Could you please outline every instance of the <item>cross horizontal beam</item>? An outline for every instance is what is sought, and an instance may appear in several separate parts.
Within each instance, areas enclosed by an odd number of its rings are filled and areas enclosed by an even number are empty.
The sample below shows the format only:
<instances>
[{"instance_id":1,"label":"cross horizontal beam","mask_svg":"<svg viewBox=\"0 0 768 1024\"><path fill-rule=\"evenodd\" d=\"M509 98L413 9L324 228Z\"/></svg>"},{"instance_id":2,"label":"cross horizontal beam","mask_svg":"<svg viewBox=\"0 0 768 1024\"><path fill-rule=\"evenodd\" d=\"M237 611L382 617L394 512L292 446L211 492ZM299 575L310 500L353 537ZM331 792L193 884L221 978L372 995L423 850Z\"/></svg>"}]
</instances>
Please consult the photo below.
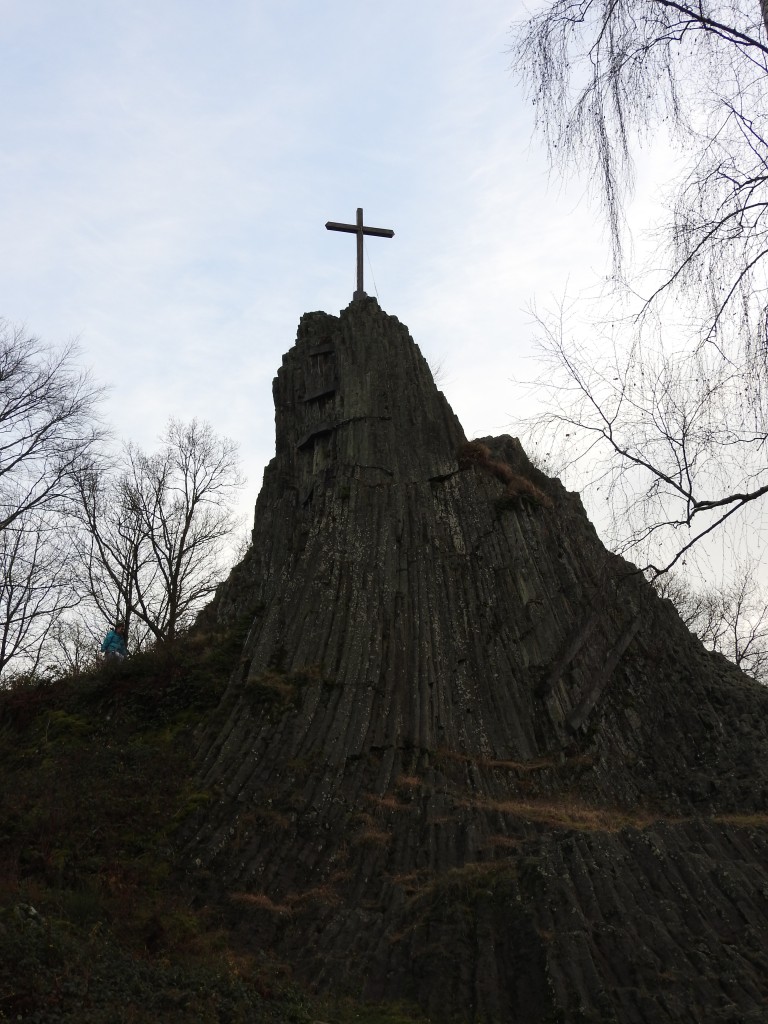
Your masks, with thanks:
<instances>
[{"instance_id":1,"label":"cross horizontal beam","mask_svg":"<svg viewBox=\"0 0 768 1024\"><path fill-rule=\"evenodd\" d=\"M355 224L344 224L330 221L325 224L327 229L357 234L359 227ZM364 235L371 235L390 238L394 236L394 231L391 229L386 229L363 226L362 231Z\"/></svg>"}]
</instances>

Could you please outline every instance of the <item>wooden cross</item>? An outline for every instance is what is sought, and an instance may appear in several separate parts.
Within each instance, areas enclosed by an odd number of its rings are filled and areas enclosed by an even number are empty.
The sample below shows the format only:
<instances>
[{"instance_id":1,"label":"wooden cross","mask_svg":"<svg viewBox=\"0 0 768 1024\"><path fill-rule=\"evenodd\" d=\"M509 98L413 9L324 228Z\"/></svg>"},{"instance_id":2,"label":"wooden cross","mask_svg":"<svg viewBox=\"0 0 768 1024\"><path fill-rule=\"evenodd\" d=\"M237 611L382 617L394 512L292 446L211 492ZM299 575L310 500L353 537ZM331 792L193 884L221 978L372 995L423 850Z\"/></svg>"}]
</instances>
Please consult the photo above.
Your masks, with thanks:
<instances>
[{"instance_id":1,"label":"wooden cross","mask_svg":"<svg viewBox=\"0 0 768 1024\"><path fill-rule=\"evenodd\" d=\"M394 231L390 229L373 228L363 225L363 208L357 208L356 224L344 224L336 222L327 222L325 226L329 230L333 230L357 234L357 287L352 299L358 299L366 296L363 287L363 235L371 235L390 238L394 236Z\"/></svg>"}]
</instances>

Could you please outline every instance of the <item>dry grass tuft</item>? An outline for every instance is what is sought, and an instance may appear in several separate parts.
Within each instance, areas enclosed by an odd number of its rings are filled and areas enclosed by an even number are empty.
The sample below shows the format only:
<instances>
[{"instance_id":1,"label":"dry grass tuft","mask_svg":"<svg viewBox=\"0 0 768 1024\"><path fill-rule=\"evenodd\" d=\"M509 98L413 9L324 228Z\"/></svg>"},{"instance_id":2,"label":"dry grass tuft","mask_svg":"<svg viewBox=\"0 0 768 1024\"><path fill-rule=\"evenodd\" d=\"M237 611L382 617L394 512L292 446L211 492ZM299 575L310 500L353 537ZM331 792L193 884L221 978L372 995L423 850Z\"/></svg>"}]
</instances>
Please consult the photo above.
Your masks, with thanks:
<instances>
[{"instance_id":1,"label":"dry grass tuft","mask_svg":"<svg viewBox=\"0 0 768 1024\"><path fill-rule=\"evenodd\" d=\"M395 885L402 888L406 894L410 895L420 891L428 880L432 877L432 873L422 869L391 876L391 882Z\"/></svg>"},{"instance_id":2,"label":"dry grass tuft","mask_svg":"<svg viewBox=\"0 0 768 1024\"><path fill-rule=\"evenodd\" d=\"M401 803L394 794L385 794L381 795L370 793L372 794L366 794L365 799L378 808L394 811L406 811L410 812L414 809L409 805Z\"/></svg>"},{"instance_id":3,"label":"dry grass tuft","mask_svg":"<svg viewBox=\"0 0 768 1024\"><path fill-rule=\"evenodd\" d=\"M523 773L555 767L556 763L553 758L542 757L526 761L508 760L478 757L472 757L442 748L438 748L437 754L440 759L475 766L479 768L500 769Z\"/></svg>"},{"instance_id":4,"label":"dry grass tuft","mask_svg":"<svg viewBox=\"0 0 768 1024\"><path fill-rule=\"evenodd\" d=\"M375 845L379 846L388 845L392 839L392 835L383 829L378 821L370 814L363 812L355 816L360 825L359 829L352 839L352 842L356 845Z\"/></svg>"},{"instance_id":5,"label":"dry grass tuft","mask_svg":"<svg viewBox=\"0 0 768 1024\"><path fill-rule=\"evenodd\" d=\"M515 850L519 849L522 845L522 840L520 839L504 835L494 835L488 839L484 846L488 849Z\"/></svg>"},{"instance_id":6,"label":"dry grass tuft","mask_svg":"<svg viewBox=\"0 0 768 1024\"><path fill-rule=\"evenodd\" d=\"M372 827L361 830L354 838L353 841L356 845L361 845L384 846L389 844L392 840L391 834Z\"/></svg>"},{"instance_id":7,"label":"dry grass tuft","mask_svg":"<svg viewBox=\"0 0 768 1024\"><path fill-rule=\"evenodd\" d=\"M477 466L489 473L505 484L504 501L509 502L525 498L544 508L552 509L555 505L550 497L527 477L515 472L506 462L491 457L490 448L476 440L468 442L461 446L457 453L459 468L463 470L473 466Z\"/></svg>"},{"instance_id":8,"label":"dry grass tuft","mask_svg":"<svg viewBox=\"0 0 768 1024\"><path fill-rule=\"evenodd\" d=\"M288 676L272 671L265 671L247 682L248 689L260 695L265 699L287 704L293 699L297 692L297 688Z\"/></svg>"},{"instance_id":9,"label":"dry grass tuft","mask_svg":"<svg viewBox=\"0 0 768 1024\"><path fill-rule=\"evenodd\" d=\"M756 812L758 813L746 814L732 813L713 816L712 821L718 824L730 825L735 827L752 828L764 828L768 827L768 814Z\"/></svg>"},{"instance_id":10,"label":"dry grass tuft","mask_svg":"<svg viewBox=\"0 0 768 1024\"><path fill-rule=\"evenodd\" d=\"M477 762L479 767L485 767L493 769L500 769L522 774L549 769L556 767L556 762L551 758L546 758L542 757L526 761L487 759L482 759Z\"/></svg>"},{"instance_id":11,"label":"dry grass tuft","mask_svg":"<svg viewBox=\"0 0 768 1024\"><path fill-rule=\"evenodd\" d=\"M282 915L290 915L292 911L290 906L286 904L276 904L266 893L260 892L255 893L237 892L231 892L228 897L236 903L275 914Z\"/></svg>"},{"instance_id":12,"label":"dry grass tuft","mask_svg":"<svg viewBox=\"0 0 768 1024\"><path fill-rule=\"evenodd\" d=\"M545 800L509 800L505 801L461 800L459 806L480 809L544 824L557 828L571 829L590 832L617 832L629 827L644 829L658 822L659 817L648 814L634 813L615 808L592 807L574 802L557 802Z\"/></svg>"},{"instance_id":13,"label":"dry grass tuft","mask_svg":"<svg viewBox=\"0 0 768 1024\"><path fill-rule=\"evenodd\" d=\"M298 908L308 904L314 905L335 906L341 902L341 898L337 890L330 885L326 884L327 885L317 886L299 893L291 894L288 898L291 909Z\"/></svg>"},{"instance_id":14,"label":"dry grass tuft","mask_svg":"<svg viewBox=\"0 0 768 1024\"><path fill-rule=\"evenodd\" d=\"M477 465L486 466L491 460L491 453L489 448L484 444L477 440L471 440L460 446L457 452L457 457L459 468L463 470L469 468L473 465Z\"/></svg>"},{"instance_id":15,"label":"dry grass tuft","mask_svg":"<svg viewBox=\"0 0 768 1024\"><path fill-rule=\"evenodd\" d=\"M518 474L511 473L507 481L505 495L506 499L526 498L540 506L549 509L554 509L554 501L529 479Z\"/></svg>"},{"instance_id":16,"label":"dry grass tuft","mask_svg":"<svg viewBox=\"0 0 768 1024\"><path fill-rule=\"evenodd\" d=\"M448 870L430 879L410 898L410 902L451 901L460 897L471 897L480 890L487 892L498 882L515 882L518 872L518 866L513 861L473 861L462 866Z\"/></svg>"},{"instance_id":17,"label":"dry grass tuft","mask_svg":"<svg viewBox=\"0 0 768 1024\"><path fill-rule=\"evenodd\" d=\"M395 786L403 788L421 788L423 784L423 780L417 776L401 775L395 781Z\"/></svg>"}]
</instances>

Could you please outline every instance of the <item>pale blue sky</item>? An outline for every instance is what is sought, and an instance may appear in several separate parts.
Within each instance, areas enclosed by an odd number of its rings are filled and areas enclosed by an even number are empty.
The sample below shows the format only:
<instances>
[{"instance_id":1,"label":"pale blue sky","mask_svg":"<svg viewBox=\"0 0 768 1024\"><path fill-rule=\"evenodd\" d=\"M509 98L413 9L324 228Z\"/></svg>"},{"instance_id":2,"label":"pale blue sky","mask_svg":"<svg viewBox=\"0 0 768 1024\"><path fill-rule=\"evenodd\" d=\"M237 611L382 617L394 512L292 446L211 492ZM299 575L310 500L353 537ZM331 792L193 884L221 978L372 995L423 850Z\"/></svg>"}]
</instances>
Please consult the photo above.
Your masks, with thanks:
<instances>
[{"instance_id":1,"label":"pale blue sky","mask_svg":"<svg viewBox=\"0 0 768 1024\"><path fill-rule=\"evenodd\" d=\"M582 200L583 183L548 185L544 153L532 136L532 114L508 68L509 26L524 10L515 0L332 1L234 0L216 5L195 0L137 0L125 6L94 0L0 0L0 315L55 343L79 337L84 360L113 391L104 412L121 436L151 448L169 416L202 418L240 443L249 481L243 507L252 509L264 465L275 451L271 382L305 310L337 312L349 303L354 287L354 239L325 231L325 220L351 221L361 205L368 224L395 229L395 238L366 243L382 308L404 322L430 362L444 364L443 389L469 435L503 432L518 411L509 378L528 375L533 329L525 310L530 301L590 287L606 269L606 239L595 210ZM368 266L365 290L375 293Z\"/></svg>"}]
</instances>

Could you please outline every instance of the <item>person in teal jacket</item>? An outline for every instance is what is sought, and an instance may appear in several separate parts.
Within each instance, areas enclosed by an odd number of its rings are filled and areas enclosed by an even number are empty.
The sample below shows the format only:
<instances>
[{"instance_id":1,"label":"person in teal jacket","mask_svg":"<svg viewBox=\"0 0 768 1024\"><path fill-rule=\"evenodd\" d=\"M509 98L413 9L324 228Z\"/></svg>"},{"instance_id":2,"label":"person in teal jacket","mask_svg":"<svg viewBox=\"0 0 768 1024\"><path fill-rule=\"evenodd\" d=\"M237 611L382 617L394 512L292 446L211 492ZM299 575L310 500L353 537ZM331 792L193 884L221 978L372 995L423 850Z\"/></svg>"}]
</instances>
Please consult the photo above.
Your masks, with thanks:
<instances>
[{"instance_id":1,"label":"person in teal jacket","mask_svg":"<svg viewBox=\"0 0 768 1024\"><path fill-rule=\"evenodd\" d=\"M100 649L104 656L105 660L121 660L127 656L127 649L125 639L125 626L123 622L117 621L113 629L110 629L103 641Z\"/></svg>"}]
</instances>

